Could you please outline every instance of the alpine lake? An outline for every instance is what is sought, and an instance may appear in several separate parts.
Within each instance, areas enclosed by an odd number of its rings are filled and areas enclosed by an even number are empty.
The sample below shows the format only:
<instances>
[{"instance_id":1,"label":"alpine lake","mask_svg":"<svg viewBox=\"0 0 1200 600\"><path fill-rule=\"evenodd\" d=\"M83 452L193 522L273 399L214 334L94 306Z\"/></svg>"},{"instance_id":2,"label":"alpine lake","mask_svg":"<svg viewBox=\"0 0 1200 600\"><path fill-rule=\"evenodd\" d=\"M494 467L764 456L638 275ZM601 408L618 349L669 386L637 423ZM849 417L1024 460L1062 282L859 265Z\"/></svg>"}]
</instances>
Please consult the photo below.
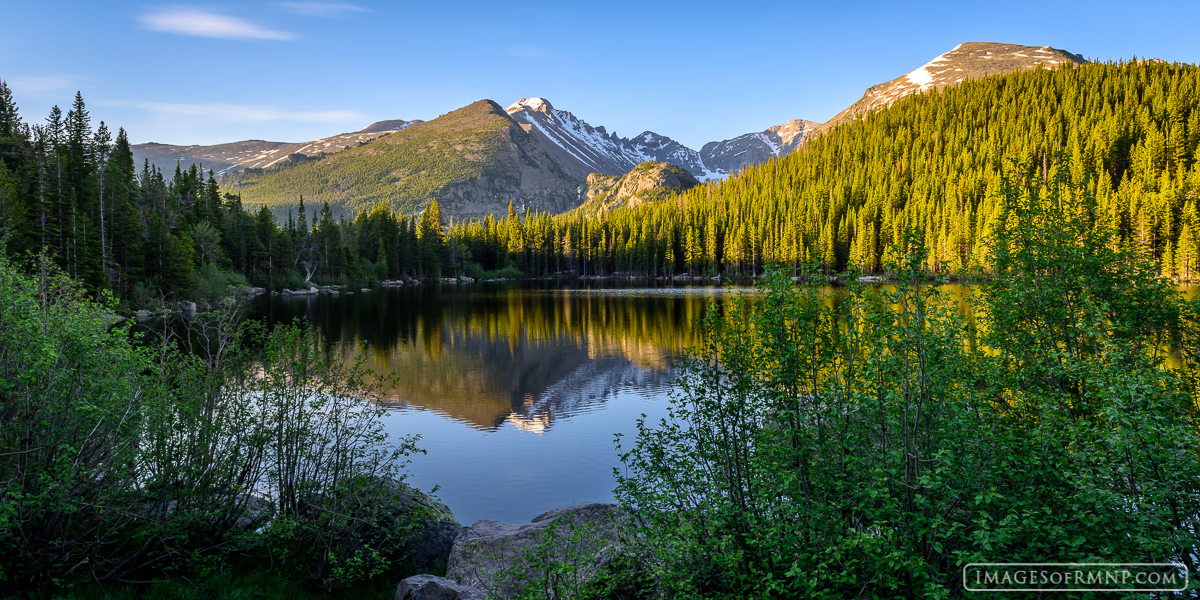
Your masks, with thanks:
<instances>
[{"instance_id":1,"label":"alpine lake","mask_svg":"<svg viewBox=\"0 0 1200 600\"><path fill-rule=\"evenodd\" d=\"M297 321L319 330L326 341L340 344L373 371L392 376L393 384L377 389L388 409L384 427L390 435L419 434L423 454L414 454L406 468L409 484L436 493L465 525L482 518L521 523L545 511L588 501L613 502L614 470L622 468L615 440L628 448L635 439L639 417L653 425L666 415L679 358L698 342L695 320L724 303L752 301L755 291L748 287L685 285L643 280L558 280L453 284L431 284L346 290L337 295L289 296L260 295L251 302L249 317L273 324ZM944 290L965 294L972 286L945 284ZM838 288L826 287L830 302L837 302ZM1197 285L1182 288L1189 297L1197 294Z\"/></svg>"}]
</instances>

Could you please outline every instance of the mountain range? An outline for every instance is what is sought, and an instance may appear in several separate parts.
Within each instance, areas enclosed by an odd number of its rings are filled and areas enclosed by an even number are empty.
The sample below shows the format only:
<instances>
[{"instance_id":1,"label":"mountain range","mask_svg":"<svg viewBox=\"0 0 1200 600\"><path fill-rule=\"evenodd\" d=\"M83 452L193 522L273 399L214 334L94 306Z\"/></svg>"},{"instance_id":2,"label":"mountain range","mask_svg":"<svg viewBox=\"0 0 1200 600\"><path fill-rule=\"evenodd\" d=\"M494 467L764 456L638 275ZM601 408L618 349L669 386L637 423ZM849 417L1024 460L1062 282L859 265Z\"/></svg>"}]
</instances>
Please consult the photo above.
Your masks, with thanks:
<instances>
[{"instance_id":1,"label":"mountain range","mask_svg":"<svg viewBox=\"0 0 1200 600\"><path fill-rule=\"evenodd\" d=\"M538 137L552 155L561 162L568 173L583 178L592 173L617 176L625 174L638 164L646 161L667 162L683 168L701 181L722 178L736 172L748 164L754 164L791 151L800 143L805 135L819 126L816 122L797 119L761 132L745 134L729 140L707 143L698 152L667 137L648 130L632 138L622 138L607 132L603 126L594 127L569 112L556 109L543 97L521 99L505 110L524 130Z\"/></svg>"},{"instance_id":2,"label":"mountain range","mask_svg":"<svg viewBox=\"0 0 1200 600\"><path fill-rule=\"evenodd\" d=\"M596 193L593 183L610 180L589 178L593 173L617 179L647 160L675 165L702 182L724 178L750 165L791 153L812 137L911 95L1013 70L1083 63L1083 57L1055 48L993 43L963 43L905 75L867 89L862 98L823 124L799 119L727 140L709 142L697 151L650 130L627 139L593 125L539 97L521 99L504 109L487 99L426 122L399 120L379 121L357 132L296 144L252 140L212 146L180 146L141 144L134 146L136 161L147 159L165 170L195 162L219 174L225 191L239 193L247 205L262 204L285 211L303 196L307 201L328 201L337 213L354 212L386 200L399 210L415 211L436 198L453 217L466 218L505 214L509 201L523 210L559 212L574 208Z\"/></svg>"},{"instance_id":3,"label":"mountain range","mask_svg":"<svg viewBox=\"0 0 1200 600\"><path fill-rule=\"evenodd\" d=\"M154 143L133 145L136 164L140 166L147 160L152 164L169 174L173 171L177 163L185 168L194 163L220 176L247 168L266 168L288 161L296 162L335 153L367 142L392 132L401 130L423 121L387 120L374 123L357 132L341 134L309 142L291 143L251 140L206 146L182 146Z\"/></svg>"}]
</instances>

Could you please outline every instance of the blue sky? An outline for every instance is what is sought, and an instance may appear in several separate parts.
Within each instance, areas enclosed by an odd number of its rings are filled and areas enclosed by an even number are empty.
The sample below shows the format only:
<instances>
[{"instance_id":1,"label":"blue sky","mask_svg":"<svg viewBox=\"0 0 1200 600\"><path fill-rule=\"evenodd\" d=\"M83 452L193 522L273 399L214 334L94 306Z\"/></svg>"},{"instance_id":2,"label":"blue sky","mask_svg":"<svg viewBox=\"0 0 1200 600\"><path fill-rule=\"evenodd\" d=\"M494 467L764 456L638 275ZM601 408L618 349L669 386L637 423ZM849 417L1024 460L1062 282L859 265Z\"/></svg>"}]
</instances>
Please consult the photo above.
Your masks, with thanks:
<instances>
[{"instance_id":1,"label":"blue sky","mask_svg":"<svg viewBox=\"0 0 1200 600\"><path fill-rule=\"evenodd\" d=\"M858 98L866 87L898 77L966 40L1054 46L1100 60L1153 56L1170 61L1200 62L1200 2L824 2L457 2L281 1L202 2L3 1L4 32L0 37L0 78L8 82L26 122L41 122L55 103L67 110L77 89L82 91L94 121L125 128L135 143L209 144L246 139L303 141L354 130L381 119L430 119L485 97L506 106L522 97L541 96L589 122L628 137L649 129L695 148L797 118L824 121Z\"/></svg>"}]
</instances>

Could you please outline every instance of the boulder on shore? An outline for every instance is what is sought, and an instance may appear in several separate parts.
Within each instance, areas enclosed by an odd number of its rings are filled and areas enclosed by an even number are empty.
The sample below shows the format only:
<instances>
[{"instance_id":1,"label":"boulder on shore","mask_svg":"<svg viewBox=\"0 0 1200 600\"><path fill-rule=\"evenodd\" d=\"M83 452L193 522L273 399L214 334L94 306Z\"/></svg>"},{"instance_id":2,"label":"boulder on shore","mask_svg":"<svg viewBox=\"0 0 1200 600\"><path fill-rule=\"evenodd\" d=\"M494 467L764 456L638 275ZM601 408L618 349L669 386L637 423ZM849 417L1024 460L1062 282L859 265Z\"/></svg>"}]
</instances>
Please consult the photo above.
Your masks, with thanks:
<instances>
[{"instance_id":1,"label":"boulder on shore","mask_svg":"<svg viewBox=\"0 0 1200 600\"><path fill-rule=\"evenodd\" d=\"M469 527L455 541L447 564L446 577L460 584L492 591L502 597L516 596L529 582L521 575L535 572L538 566L527 562L540 545L549 544L554 560L566 562L576 567L575 573L580 582L591 580L614 559L617 551L622 547L621 524L628 519L628 513L619 504L603 503L585 503L553 510L536 517L529 524L515 524L481 519Z\"/></svg>"},{"instance_id":2,"label":"boulder on shore","mask_svg":"<svg viewBox=\"0 0 1200 600\"><path fill-rule=\"evenodd\" d=\"M235 528L252 530L265 525L275 515L275 509L274 505L271 501L264 497L256 495L250 495L246 500L244 511L237 518L234 524Z\"/></svg>"},{"instance_id":3,"label":"boulder on shore","mask_svg":"<svg viewBox=\"0 0 1200 600\"><path fill-rule=\"evenodd\" d=\"M402 524L415 523L416 529L405 548L405 556L419 572L434 570L447 563L455 540L464 529L447 506L439 500L405 484L389 479L378 479L379 490L385 494L390 506L389 510L394 523Z\"/></svg>"},{"instance_id":4,"label":"boulder on shore","mask_svg":"<svg viewBox=\"0 0 1200 600\"><path fill-rule=\"evenodd\" d=\"M405 579L398 585L394 600L486 600L487 596L486 591L480 589L462 585L448 579L431 575L417 575Z\"/></svg>"}]
</instances>

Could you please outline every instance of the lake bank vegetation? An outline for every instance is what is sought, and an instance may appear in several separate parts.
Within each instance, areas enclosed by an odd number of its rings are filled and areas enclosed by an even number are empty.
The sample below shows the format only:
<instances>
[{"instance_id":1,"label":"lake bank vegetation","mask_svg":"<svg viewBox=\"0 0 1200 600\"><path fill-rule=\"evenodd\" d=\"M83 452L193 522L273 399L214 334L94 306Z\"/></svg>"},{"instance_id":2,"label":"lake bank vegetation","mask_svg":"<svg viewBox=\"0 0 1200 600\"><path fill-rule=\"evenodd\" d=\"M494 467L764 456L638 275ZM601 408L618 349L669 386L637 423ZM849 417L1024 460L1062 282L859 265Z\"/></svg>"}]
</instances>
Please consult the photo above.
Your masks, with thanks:
<instances>
[{"instance_id":1,"label":"lake bank vegetation","mask_svg":"<svg viewBox=\"0 0 1200 600\"><path fill-rule=\"evenodd\" d=\"M888 268L899 276L895 290L851 286L835 308L815 288L793 287L779 271L765 280L765 299L704 320L704 342L682 374L670 419L640 425L638 437L625 447L617 497L640 517L626 577L649 584L661 598L766 598L963 597L963 565L981 562L1180 562L1195 572L1200 512L1200 301L1185 302L1147 256L1114 243L1120 233L1096 217L1101 207L1084 186L1070 184L1069 165L1058 164L1047 172L1001 183L997 229L989 241L988 260L995 274L974 300L971 321L960 312L960 298L941 293L922 278L930 248L910 231L906 248L887 255Z\"/></svg>"},{"instance_id":2,"label":"lake bank vegetation","mask_svg":"<svg viewBox=\"0 0 1200 600\"><path fill-rule=\"evenodd\" d=\"M421 515L404 501L412 492L403 485L405 457L417 451L414 437L387 437L363 379L364 368L303 329L283 326L266 333L235 322L234 312L197 320L180 336L169 329L149 343L136 344L127 324L112 326L111 297L95 303L80 285L43 260L34 276L24 275L6 259L0 258L0 539L0 588L10 593L52 594L82 585L98 594L123 593L150 585L188 582L194 590L231 577L293 582L298 590L338 590L407 568Z\"/></svg>"}]
</instances>

